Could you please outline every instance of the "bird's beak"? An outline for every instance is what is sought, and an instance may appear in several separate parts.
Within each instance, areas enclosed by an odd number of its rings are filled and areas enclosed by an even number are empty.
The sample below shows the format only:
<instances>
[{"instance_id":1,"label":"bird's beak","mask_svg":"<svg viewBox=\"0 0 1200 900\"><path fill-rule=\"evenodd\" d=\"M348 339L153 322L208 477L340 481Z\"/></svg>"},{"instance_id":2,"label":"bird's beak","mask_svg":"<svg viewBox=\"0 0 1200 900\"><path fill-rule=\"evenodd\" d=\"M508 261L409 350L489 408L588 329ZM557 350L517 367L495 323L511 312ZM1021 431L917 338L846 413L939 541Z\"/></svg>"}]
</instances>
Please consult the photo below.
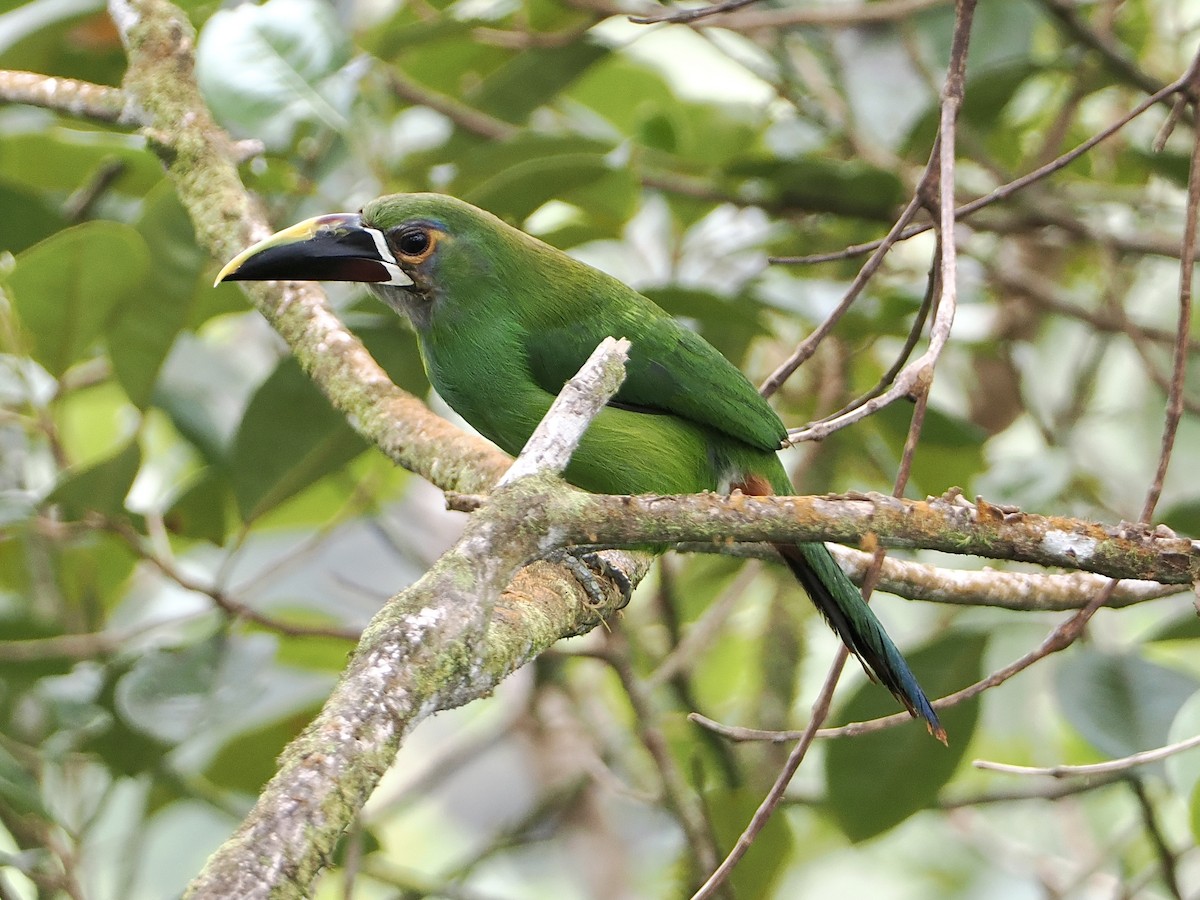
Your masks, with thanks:
<instances>
[{"instance_id":1,"label":"bird's beak","mask_svg":"<svg viewBox=\"0 0 1200 900\"><path fill-rule=\"evenodd\" d=\"M339 281L409 286L414 282L398 265L381 231L364 225L358 213L336 213L311 218L281 231L249 247L227 263L218 275L214 286L223 281L248 280L252 281L275 280Z\"/></svg>"}]
</instances>

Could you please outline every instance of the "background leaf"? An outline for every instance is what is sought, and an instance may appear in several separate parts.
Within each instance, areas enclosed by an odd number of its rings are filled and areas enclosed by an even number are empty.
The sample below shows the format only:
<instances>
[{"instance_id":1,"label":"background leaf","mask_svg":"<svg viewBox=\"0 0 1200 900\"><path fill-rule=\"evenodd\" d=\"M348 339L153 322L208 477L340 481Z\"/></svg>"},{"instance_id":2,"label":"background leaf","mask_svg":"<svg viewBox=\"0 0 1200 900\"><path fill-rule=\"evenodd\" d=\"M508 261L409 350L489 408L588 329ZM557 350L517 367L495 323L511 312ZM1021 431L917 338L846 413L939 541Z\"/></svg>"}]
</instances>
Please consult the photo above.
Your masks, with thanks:
<instances>
[{"instance_id":1,"label":"background leaf","mask_svg":"<svg viewBox=\"0 0 1200 900\"><path fill-rule=\"evenodd\" d=\"M1120 757L1166 744L1171 724L1187 699L1200 688L1200 680L1189 674L1153 663L1132 652L1105 652L1091 647L1077 647L1063 659L1057 673L1056 688L1063 715L1096 749L1111 757Z\"/></svg>"},{"instance_id":2,"label":"background leaf","mask_svg":"<svg viewBox=\"0 0 1200 900\"><path fill-rule=\"evenodd\" d=\"M919 722L834 743L827 752L825 768L828 787L827 808L847 837L858 843L881 834L934 802L939 791L951 778L967 750L978 721L978 701L974 699L938 713L949 738L949 748L943 748L931 739ZM983 636L967 632L953 632L906 657L930 699L943 696L977 681L982 674L982 655L987 642ZM886 696L881 697L876 685L867 684L856 691L838 711L839 721L865 721L894 711Z\"/></svg>"},{"instance_id":3,"label":"background leaf","mask_svg":"<svg viewBox=\"0 0 1200 900\"><path fill-rule=\"evenodd\" d=\"M60 375L72 364L80 360L91 348L118 303L140 289L149 263L148 251L137 232L126 226L110 222L93 222L70 228L21 253L7 281L16 312L32 342L31 355L53 375Z\"/></svg>"},{"instance_id":4,"label":"background leaf","mask_svg":"<svg viewBox=\"0 0 1200 900\"><path fill-rule=\"evenodd\" d=\"M250 521L347 463L364 450L364 443L305 376L294 358L288 357L282 361L250 401L233 444L230 462L234 495L243 519Z\"/></svg>"}]
</instances>

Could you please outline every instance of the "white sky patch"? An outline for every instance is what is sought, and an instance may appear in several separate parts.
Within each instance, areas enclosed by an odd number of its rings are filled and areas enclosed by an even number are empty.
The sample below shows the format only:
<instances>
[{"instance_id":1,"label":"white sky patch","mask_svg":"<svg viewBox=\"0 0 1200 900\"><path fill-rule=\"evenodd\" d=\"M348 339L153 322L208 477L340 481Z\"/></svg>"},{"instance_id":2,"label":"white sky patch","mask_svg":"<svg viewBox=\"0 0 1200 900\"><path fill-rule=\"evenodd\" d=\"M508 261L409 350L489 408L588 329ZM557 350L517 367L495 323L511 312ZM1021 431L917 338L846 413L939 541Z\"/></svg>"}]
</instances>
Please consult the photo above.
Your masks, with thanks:
<instances>
[{"instance_id":1,"label":"white sky patch","mask_svg":"<svg viewBox=\"0 0 1200 900\"><path fill-rule=\"evenodd\" d=\"M770 85L716 49L704 39L686 28L637 25L622 16L608 19L593 28L592 33L614 46L633 59L653 67L666 77L674 91L682 98L707 101L767 104L775 98L775 91Z\"/></svg>"}]
</instances>

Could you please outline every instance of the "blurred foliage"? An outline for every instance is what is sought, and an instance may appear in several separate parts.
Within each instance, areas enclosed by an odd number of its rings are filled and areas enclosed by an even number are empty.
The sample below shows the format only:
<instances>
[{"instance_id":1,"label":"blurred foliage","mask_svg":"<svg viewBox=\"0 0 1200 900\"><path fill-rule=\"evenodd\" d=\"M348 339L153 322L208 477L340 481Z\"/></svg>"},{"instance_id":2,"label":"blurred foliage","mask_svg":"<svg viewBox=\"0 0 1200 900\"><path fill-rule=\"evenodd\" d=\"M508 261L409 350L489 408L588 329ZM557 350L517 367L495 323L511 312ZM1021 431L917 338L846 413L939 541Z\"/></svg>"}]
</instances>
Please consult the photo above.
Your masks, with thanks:
<instances>
[{"instance_id":1,"label":"blurred foliage","mask_svg":"<svg viewBox=\"0 0 1200 900\"><path fill-rule=\"evenodd\" d=\"M312 717L369 615L449 545L461 518L352 433L232 287L211 288L214 270L143 135L30 107L0 106L0 891L5 897L156 898L177 893L248 808L280 749ZM630 282L697 329L755 378L762 378L837 304L862 258L804 266L768 265L767 254L822 254L881 236L909 198L931 149L952 21L949 2L893 22L841 28L635 27L602 0L269 0L261 5L189 0L201 88L221 124L264 147L242 170L280 225L396 190L453 192ZM733 844L787 754L780 745L726 744L685 719L687 711L761 728L804 725L835 643L781 571L718 559L668 559L636 597L613 640L602 630L528 666L490 699L422 724L345 847L355 866L326 874L317 896L352 896L674 897L701 878L646 736L655 734L700 800L722 852ZM1052 804L1046 784L969 769L970 757L1039 765L1088 762L1188 738L1200 727L1198 626L1177 597L1095 618L1087 641L945 715L951 749L933 743L916 723L821 745L732 881L737 897L1175 896L1159 846L1187 895L1200 890L1198 768L1190 756L1141 772L1140 792L1101 780ZM1158 107L1061 172L974 216L960 234L960 311L913 465L912 497L956 487L1037 511L1114 521L1136 519L1156 465L1175 312L1190 125L1152 152L1167 109ZM1041 0L980 4L959 137L959 197L976 198L1087 139L1186 69L1198 32L1194 5L1147 0L1081 6ZM848 316L774 399L789 425L823 416L874 385L896 358L924 296L932 240L901 243ZM1046 614L908 604L883 595L875 601L932 695L959 689L1036 647L1056 620ZM125 63L119 37L97 0L34 0L0 10L0 66L119 85ZM788 457L801 491L891 490L912 410L903 403ZM428 393L411 334L360 292L335 292L337 310L406 390ZM1200 454L1200 430L1190 415L1181 429L1159 519L1195 534L1200 488L1185 462ZM850 666L835 723L893 713L891 698ZM680 640L708 634L671 677L648 680ZM605 657L629 666L650 699L635 706Z\"/></svg>"}]
</instances>

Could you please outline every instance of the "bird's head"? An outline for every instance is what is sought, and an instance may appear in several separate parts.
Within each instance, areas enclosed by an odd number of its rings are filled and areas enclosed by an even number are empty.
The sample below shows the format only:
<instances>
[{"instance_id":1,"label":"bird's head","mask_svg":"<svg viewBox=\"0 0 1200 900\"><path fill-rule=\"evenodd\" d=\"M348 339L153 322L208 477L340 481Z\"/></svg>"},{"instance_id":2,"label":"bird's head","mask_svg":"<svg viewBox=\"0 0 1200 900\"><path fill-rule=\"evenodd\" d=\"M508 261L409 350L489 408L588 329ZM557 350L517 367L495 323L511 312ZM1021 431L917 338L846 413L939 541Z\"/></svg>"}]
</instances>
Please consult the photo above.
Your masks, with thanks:
<instances>
[{"instance_id":1,"label":"bird's head","mask_svg":"<svg viewBox=\"0 0 1200 900\"><path fill-rule=\"evenodd\" d=\"M304 220L255 244L233 258L220 272L216 282L242 280L301 280L354 282L368 284L380 299L421 326L428 321L435 304L454 286L488 277L495 257L495 245L506 233L521 234L490 214L448 196L433 194L400 194L381 197L365 205L359 213L335 213Z\"/></svg>"}]
</instances>

